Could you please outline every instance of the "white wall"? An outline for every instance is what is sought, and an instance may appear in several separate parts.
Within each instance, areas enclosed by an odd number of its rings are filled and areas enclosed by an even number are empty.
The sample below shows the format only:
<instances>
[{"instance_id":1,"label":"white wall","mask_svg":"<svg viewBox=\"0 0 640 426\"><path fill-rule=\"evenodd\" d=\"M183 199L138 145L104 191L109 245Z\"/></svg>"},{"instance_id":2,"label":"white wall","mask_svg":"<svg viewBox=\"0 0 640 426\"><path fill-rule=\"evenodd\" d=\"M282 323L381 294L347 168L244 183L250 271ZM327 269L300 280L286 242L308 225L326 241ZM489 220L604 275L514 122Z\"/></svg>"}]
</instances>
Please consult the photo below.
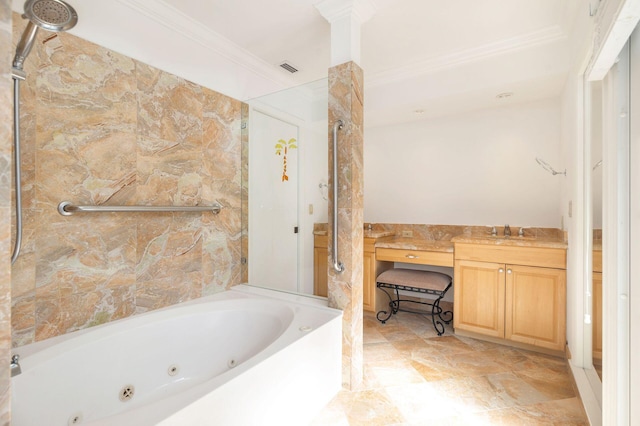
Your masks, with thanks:
<instances>
[{"instance_id":1,"label":"white wall","mask_svg":"<svg viewBox=\"0 0 640 426\"><path fill-rule=\"evenodd\" d=\"M564 170L560 153L560 99L553 99L530 103L490 109L424 121L365 129L364 165L365 171L364 218L368 222L475 225L498 225L560 227L559 205L561 184L565 177L560 175L553 176L536 164L535 157L541 157L558 170Z\"/></svg>"}]
</instances>

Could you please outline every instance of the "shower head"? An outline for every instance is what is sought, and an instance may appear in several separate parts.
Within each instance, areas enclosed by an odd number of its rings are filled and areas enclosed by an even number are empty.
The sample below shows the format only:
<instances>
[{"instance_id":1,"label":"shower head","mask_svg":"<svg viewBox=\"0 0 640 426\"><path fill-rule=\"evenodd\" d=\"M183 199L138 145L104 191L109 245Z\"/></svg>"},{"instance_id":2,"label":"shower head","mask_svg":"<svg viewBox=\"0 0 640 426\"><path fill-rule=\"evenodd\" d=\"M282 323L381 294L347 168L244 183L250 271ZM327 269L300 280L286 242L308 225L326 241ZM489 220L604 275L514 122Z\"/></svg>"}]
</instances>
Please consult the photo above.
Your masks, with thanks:
<instances>
[{"instance_id":1,"label":"shower head","mask_svg":"<svg viewBox=\"0 0 640 426\"><path fill-rule=\"evenodd\" d=\"M76 25L78 19L77 14L71 6L60 0L29 0L25 3L24 10L25 8L24 16L38 26L46 30L55 32L66 31L72 28Z\"/></svg>"},{"instance_id":2,"label":"shower head","mask_svg":"<svg viewBox=\"0 0 640 426\"><path fill-rule=\"evenodd\" d=\"M30 52L39 27L49 31L55 32L66 31L72 28L76 25L78 18L76 11L69 5L61 0L28 0L25 4L23 18L29 19L29 21L17 46L16 53L13 64L14 70L22 71L24 61Z\"/></svg>"}]
</instances>

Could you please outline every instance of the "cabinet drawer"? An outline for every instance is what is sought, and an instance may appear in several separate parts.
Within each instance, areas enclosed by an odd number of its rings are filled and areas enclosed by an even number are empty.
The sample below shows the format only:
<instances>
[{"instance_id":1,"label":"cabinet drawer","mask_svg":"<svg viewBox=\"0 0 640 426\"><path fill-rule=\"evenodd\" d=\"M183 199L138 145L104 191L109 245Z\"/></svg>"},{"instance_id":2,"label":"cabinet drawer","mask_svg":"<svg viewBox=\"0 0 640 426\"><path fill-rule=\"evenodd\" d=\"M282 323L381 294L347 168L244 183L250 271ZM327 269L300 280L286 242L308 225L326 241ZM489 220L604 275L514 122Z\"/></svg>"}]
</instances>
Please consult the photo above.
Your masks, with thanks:
<instances>
[{"instance_id":1,"label":"cabinet drawer","mask_svg":"<svg viewBox=\"0 0 640 426\"><path fill-rule=\"evenodd\" d=\"M408 263L453 267L453 253L447 252L439 252L415 250L396 249L386 248L376 248L376 260L381 261L387 261Z\"/></svg>"},{"instance_id":2,"label":"cabinet drawer","mask_svg":"<svg viewBox=\"0 0 640 426\"><path fill-rule=\"evenodd\" d=\"M541 266L558 269L566 269L566 250L555 248L525 247L456 243L455 246L455 258L457 259L511 264L529 266Z\"/></svg>"}]
</instances>

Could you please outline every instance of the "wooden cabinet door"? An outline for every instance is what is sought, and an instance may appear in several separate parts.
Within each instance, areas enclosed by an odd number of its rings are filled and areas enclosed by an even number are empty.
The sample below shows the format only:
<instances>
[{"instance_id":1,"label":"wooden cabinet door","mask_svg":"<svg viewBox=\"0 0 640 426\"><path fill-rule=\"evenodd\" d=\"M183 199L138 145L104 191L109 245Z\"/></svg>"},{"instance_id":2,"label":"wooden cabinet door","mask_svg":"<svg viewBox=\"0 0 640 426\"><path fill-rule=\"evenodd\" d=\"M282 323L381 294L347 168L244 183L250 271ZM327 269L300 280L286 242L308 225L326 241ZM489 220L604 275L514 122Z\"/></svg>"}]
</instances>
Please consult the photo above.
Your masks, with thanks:
<instances>
[{"instance_id":1,"label":"wooden cabinet door","mask_svg":"<svg viewBox=\"0 0 640 426\"><path fill-rule=\"evenodd\" d=\"M325 247L314 247L314 295L326 297L328 296L328 281L327 276L328 272L328 249Z\"/></svg>"},{"instance_id":2,"label":"wooden cabinet door","mask_svg":"<svg viewBox=\"0 0 640 426\"><path fill-rule=\"evenodd\" d=\"M593 301L592 314L592 348L593 358L597 360L602 360L603 337L602 332L603 327L602 304L602 272L593 272L592 301Z\"/></svg>"},{"instance_id":3,"label":"wooden cabinet door","mask_svg":"<svg viewBox=\"0 0 640 426\"><path fill-rule=\"evenodd\" d=\"M566 274L564 270L536 267L506 265L505 338L514 341L529 344L554 350L564 350L565 342L566 307Z\"/></svg>"},{"instance_id":4,"label":"wooden cabinet door","mask_svg":"<svg viewBox=\"0 0 640 426\"><path fill-rule=\"evenodd\" d=\"M363 252L363 310L368 311L375 311L375 277L375 254L370 252Z\"/></svg>"},{"instance_id":5,"label":"wooden cabinet door","mask_svg":"<svg viewBox=\"0 0 640 426\"><path fill-rule=\"evenodd\" d=\"M504 265L496 263L458 260L455 262L454 309L454 328L500 338L504 338L504 304L505 300Z\"/></svg>"}]
</instances>

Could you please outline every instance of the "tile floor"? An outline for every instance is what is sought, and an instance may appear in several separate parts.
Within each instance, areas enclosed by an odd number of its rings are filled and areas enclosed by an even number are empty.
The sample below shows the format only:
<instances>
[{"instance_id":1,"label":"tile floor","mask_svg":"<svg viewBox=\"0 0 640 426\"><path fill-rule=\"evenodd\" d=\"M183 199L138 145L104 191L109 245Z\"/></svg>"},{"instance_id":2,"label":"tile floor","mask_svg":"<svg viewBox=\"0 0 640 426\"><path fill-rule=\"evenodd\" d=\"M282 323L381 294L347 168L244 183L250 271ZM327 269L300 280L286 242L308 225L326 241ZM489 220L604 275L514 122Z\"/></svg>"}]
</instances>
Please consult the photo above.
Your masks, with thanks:
<instances>
[{"instance_id":1,"label":"tile floor","mask_svg":"<svg viewBox=\"0 0 640 426\"><path fill-rule=\"evenodd\" d=\"M314 420L312 426L407 425L589 425L574 386L566 360L469 338L454 336L450 325L443 336L437 337L429 317L400 312L383 325L376 320L374 314L364 313L364 384L357 392L341 391Z\"/></svg>"}]
</instances>

